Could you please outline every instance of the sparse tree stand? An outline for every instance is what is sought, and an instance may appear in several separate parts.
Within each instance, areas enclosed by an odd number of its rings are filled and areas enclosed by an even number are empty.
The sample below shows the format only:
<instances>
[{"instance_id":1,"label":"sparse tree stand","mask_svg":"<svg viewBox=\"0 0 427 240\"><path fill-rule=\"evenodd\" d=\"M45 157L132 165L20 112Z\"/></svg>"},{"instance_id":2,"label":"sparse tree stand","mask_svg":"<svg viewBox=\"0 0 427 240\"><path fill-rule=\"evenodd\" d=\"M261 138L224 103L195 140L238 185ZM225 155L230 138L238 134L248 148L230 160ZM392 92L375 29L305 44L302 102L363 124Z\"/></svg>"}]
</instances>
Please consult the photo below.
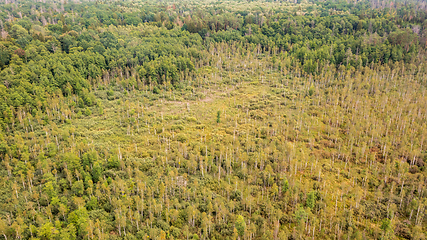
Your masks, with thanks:
<instances>
[{"instance_id":1,"label":"sparse tree stand","mask_svg":"<svg viewBox=\"0 0 427 240\"><path fill-rule=\"evenodd\" d=\"M223 1L214 5L206 0L196 2L124 0L118 5L109 1L60 1L6 0L0 7L0 177L0 239L86 239L90 240L125 239L234 239L247 240L270 239L426 239L427 129L426 5L416 0L394 1L389 4L365 0L351 4L330 0L299 3L275 1Z\"/></svg>"}]
</instances>

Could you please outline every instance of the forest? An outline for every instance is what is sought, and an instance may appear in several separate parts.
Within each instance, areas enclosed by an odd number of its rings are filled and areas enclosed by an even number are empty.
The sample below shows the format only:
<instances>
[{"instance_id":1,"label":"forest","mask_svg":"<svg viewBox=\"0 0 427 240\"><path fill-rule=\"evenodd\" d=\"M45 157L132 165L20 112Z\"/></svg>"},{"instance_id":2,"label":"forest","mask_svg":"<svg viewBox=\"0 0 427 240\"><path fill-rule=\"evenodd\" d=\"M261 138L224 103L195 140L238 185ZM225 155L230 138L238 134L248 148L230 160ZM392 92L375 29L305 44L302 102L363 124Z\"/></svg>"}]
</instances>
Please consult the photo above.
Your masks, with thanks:
<instances>
[{"instance_id":1,"label":"forest","mask_svg":"<svg viewBox=\"0 0 427 240\"><path fill-rule=\"evenodd\" d=\"M27 239L36 240L119 239L170 240L174 239L225 240L375 239L382 240L427 240L427 2L416 0L364 0L354 1L332 0L197 0L0 0L0 239Z\"/></svg>"}]
</instances>

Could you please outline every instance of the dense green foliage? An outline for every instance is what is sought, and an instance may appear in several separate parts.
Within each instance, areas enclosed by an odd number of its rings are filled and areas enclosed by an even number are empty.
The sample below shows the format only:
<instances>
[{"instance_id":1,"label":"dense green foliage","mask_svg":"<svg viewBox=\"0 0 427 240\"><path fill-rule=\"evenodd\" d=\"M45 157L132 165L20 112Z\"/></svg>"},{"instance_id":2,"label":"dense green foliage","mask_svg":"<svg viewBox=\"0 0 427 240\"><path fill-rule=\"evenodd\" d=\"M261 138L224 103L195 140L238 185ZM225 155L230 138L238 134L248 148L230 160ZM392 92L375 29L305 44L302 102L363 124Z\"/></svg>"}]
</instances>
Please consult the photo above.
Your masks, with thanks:
<instances>
[{"instance_id":1,"label":"dense green foliage","mask_svg":"<svg viewBox=\"0 0 427 240\"><path fill-rule=\"evenodd\" d=\"M426 239L427 173L427 67L426 63L427 11L424 2L330 1L244 1L213 2L207 1L158 2L154 1L23 1L0 2L0 183L0 239L356 239Z\"/></svg>"}]
</instances>

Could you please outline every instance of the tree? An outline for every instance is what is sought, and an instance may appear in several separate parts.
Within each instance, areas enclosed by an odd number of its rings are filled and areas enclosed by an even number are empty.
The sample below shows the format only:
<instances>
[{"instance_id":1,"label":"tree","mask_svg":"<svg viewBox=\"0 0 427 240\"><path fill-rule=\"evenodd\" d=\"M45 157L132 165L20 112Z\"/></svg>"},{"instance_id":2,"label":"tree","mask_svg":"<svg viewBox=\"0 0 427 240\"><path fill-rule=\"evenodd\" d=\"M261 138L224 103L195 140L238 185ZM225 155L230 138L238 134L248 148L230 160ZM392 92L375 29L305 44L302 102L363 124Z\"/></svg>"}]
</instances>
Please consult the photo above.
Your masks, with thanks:
<instances>
[{"instance_id":1,"label":"tree","mask_svg":"<svg viewBox=\"0 0 427 240\"><path fill-rule=\"evenodd\" d=\"M72 186L72 188L71 188L74 194L78 196L82 196L84 193L84 187L83 180L79 180L81 181L75 181Z\"/></svg>"},{"instance_id":2,"label":"tree","mask_svg":"<svg viewBox=\"0 0 427 240\"><path fill-rule=\"evenodd\" d=\"M316 201L316 193L313 191L312 191L308 193L306 201L306 206L311 209L314 209Z\"/></svg>"},{"instance_id":3,"label":"tree","mask_svg":"<svg viewBox=\"0 0 427 240\"><path fill-rule=\"evenodd\" d=\"M315 88L313 84L312 83L309 89L309 96L313 96L313 95L315 92Z\"/></svg>"},{"instance_id":4,"label":"tree","mask_svg":"<svg viewBox=\"0 0 427 240\"><path fill-rule=\"evenodd\" d=\"M297 211L295 212L294 216L296 219L298 223L299 224L306 221L308 216L307 212L303 209L305 208L299 207Z\"/></svg>"},{"instance_id":5,"label":"tree","mask_svg":"<svg viewBox=\"0 0 427 240\"><path fill-rule=\"evenodd\" d=\"M244 233L246 228L246 224L242 215L238 215L236 221L235 225L238 232L239 236L244 236Z\"/></svg>"},{"instance_id":6,"label":"tree","mask_svg":"<svg viewBox=\"0 0 427 240\"><path fill-rule=\"evenodd\" d=\"M26 29L19 25L16 24L12 26L11 31L11 36L16 39L17 43L23 48L25 48L27 44L31 41L32 38L31 37Z\"/></svg>"},{"instance_id":7,"label":"tree","mask_svg":"<svg viewBox=\"0 0 427 240\"><path fill-rule=\"evenodd\" d=\"M106 31L101 34L100 35L100 40L102 44L103 44L105 48L115 48L117 46L118 42L118 41L114 34L108 31Z\"/></svg>"},{"instance_id":8,"label":"tree","mask_svg":"<svg viewBox=\"0 0 427 240\"><path fill-rule=\"evenodd\" d=\"M89 218L88 212L85 207L79 207L78 209L70 213L68 217L69 222L73 224L74 225L70 226L70 232L73 227L76 227L77 232L78 236L85 236L86 227L88 222Z\"/></svg>"},{"instance_id":9,"label":"tree","mask_svg":"<svg viewBox=\"0 0 427 240\"><path fill-rule=\"evenodd\" d=\"M219 123L221 122L221 111L217 111L217 117L216 122Z\"/></svg>"},{"instance_id":10,"label":"tree","mask_svg":"<svg viewBox=\"0 0 427 240\"><path fill-rule=\"evenodd\" d=\"M393 234L393 229L392 224L390 219L383 219L381 225L381 227L380 227L383 231L383 235L384 239L389 239Z\"/></svg>"},{"instance_id":11,"label":"tree","mask_svg":"<svg viewBox=\"0 0 427 240\"><path fill-rule=\"evenodd\" d=\"M102 174L102 168L100 163L99 162L95 162L93 165L92 170L92 178L94 182L94 183L98 182Z\"/></svg>"},{"instance_id":12,"label":"tree","mask_svg":"<svg viewBox=\"0 0 427 240\"><path fill-rule=\"evenodd\" d=\"M51 222L47 222L39 228L38 232L38 236L43 240L53 239L55 235L56 235L59 233L57 229L55 228Z\"/></svg>"},{"instance_id":13,"label":"tree","mask_svg":"<svg viewBox=\"0 0 427 240\"><path fill-rule=\"evenodd\" d=\"M6 222L4 222L4 220L0 218L0 232L6 240L8 239L6 234L7 234L9 228Z\"/></svg>"},{"instance_id":14,"label":"tree","mask_svg":"<svg viewBox=\"0 0 427 240\"><path fill-rule=\"evenodd\" d=\"M288 191L289 187L289 183L286 177L284 177L284 179L282 181L282 189L283 193L286 193Z\"/></svg>"},{"instance_id":15,"label":"tree","mask_svg":"<svg viewBox=\"0 0 427 240\"><path fill-rule=\"evenodd\" d=\"M417 240L422 240L426 239L426 236L424 231L423 233L422 227L417 225L417 226L414 227L411 234L412 238L412 239Z\"/></svg>"},{"instance_id":16,"label":"tree","mask_svg":"<svg viewBox=\"0 0 427 240\"><path fill-rule=\"evenodd\" d=\"M69 240L75 240L76 238L76 229L74 225L75 224L70 223L66 228L61 229L60 234L60 239Z\"/></svg>"}]
</instances>

